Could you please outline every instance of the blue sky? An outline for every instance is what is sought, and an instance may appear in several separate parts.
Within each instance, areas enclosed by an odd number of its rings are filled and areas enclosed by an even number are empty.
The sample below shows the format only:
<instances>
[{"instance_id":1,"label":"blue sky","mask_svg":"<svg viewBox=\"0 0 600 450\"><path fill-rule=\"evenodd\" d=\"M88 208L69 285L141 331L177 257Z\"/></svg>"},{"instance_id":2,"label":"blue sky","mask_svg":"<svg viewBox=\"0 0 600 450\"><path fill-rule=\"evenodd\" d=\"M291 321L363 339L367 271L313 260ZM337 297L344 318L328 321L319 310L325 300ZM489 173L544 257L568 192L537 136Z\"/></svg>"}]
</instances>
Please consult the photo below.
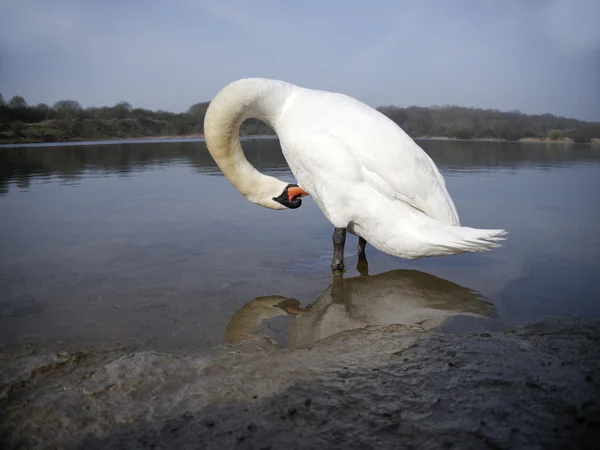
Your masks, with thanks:
<instances>
[{"instance_id":1,"label":"blue sky","mask_svg":"<svg viewBox=\"0 0 600 450\"><path fill-rule=\"evenodd\" d=\"M256 76L283 79L303 86L343 92L374 106L395 104L399 106L452 104L536 113L550 113L600 122L600 0L371 0L367 1L199 0L127 1L103 0L0 0L0 91L6 99L19 93L31 104L75 98L84 106L111 105L124 99L137 107L183 111L194 103L211 99L222 86L238 78Z\"/></svg>"}]
</instances>

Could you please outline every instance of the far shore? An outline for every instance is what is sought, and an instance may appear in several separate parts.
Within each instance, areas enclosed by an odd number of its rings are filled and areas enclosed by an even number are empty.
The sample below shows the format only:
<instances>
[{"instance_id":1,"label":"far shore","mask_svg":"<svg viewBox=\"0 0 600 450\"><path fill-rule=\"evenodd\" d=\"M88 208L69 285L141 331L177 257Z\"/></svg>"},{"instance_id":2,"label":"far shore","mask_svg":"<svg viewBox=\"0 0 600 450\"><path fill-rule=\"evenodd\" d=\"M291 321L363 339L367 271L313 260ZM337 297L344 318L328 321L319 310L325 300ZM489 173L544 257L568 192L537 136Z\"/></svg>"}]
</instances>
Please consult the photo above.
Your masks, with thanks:
<instances>
[{"instance_id":1,"label":"far shore","mask_svg":"<svg viewBox=\"0 0 600 450\"><path fill-rule=\"evenodd\" d=\"M107 139L98 139L94 140L82 139L74 139L69 141L49 142L30 140L22 140L10 142L0 142L0 148L49 146L99 145L118 143L135 143L141 141L155 141L157 142L167 140L177 141L198 140L204 141L205 136L201 133L196 133L192 134L128 137L118 137ZM413 138L416 141L428 140L433 141L485 142L496 143L534 143L557 144L575 144L574 140L568 137L557 139L528 137L517 140L508 140L488 138L475 138L463 139L451 137L435 136L422 136ZM239 137L241 140L278 139L277 135L248 135ZM588 144L600 145L600 138L592 138Z\"/></svg>"}]
</instances>

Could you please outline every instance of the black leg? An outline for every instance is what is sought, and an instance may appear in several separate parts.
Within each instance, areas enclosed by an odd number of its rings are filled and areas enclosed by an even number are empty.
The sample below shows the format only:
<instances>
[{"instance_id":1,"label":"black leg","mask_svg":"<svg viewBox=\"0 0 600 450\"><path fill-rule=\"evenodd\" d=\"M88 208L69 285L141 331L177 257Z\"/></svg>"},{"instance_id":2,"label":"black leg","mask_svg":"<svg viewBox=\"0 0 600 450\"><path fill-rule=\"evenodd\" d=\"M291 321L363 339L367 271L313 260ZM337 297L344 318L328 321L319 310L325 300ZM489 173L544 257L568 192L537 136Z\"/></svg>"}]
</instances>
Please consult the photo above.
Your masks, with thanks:
<instances>
[{"instance_id":1,"label":"black leg","mask_svg":"<svg viewBox=\"0 0 600 450\"><path fill-rule=\"evenodd\" d=\"M359 236L358 248L357 246L358 256L358 260L356 268L361 276L368 276L368 263L365 252L366 245L367 243L365 239Z\"/></svg>"},{"instance_id":2,"label":"black leg","mask_svg":"<svg viewBox=\"0 0 600 450\"><path fill-rule=\"evenodd\" d=\"M344 251L346 236L346 228L335 228L333 235L333 241L334 253L331 268L332 266L332 270L344 270Z\"/></svg>"},{"instance_id":3,"label":"black leg","mask_svg":"<svg viewBox=\"0 0 600 450\"><path fill-rule=\"evenodd\" d=\"M366 257L365 250L367 242L364 238L360 237L359 238L357 250L358 252L358 257L359 261L364 260L366 261Z\"/></svg>"}]
</instances>

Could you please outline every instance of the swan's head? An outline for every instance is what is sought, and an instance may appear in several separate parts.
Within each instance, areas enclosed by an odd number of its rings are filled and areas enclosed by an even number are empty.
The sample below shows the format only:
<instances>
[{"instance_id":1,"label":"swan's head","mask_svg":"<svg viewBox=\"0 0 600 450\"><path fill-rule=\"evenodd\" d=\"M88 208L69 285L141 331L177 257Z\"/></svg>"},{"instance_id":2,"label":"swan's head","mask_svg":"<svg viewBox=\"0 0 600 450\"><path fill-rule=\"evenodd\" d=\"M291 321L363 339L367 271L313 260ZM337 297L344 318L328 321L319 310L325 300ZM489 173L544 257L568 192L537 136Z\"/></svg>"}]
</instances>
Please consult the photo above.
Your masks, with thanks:
<instances>
[{"instance_id":1,"label":"swan's head","mask_svg":"<svg viewBox=\"0 0 600 450\"><path fill-rule=\"evenodd\" d=\"M299 208L302 204L302 197L309 194L301 188L294 184L288 184L280 195L271 199L276 202L288 208L293 209Z\"/></svg>"},{"instance_id":2,"label":"swan's head","mask_svg":"<svg viewBox=\"0 0 600 450\"><path fill-rule=\"evenodd\" d=\"M302 203L301 198L309 194L295 184L289 184L276 178L259 174L257 171L254 177L246 177L245 183L237 183L237 179L230 180L247 199L254 203L267 208L276 210L293 209L300 207Z\"/></svg>"}]
</instances>

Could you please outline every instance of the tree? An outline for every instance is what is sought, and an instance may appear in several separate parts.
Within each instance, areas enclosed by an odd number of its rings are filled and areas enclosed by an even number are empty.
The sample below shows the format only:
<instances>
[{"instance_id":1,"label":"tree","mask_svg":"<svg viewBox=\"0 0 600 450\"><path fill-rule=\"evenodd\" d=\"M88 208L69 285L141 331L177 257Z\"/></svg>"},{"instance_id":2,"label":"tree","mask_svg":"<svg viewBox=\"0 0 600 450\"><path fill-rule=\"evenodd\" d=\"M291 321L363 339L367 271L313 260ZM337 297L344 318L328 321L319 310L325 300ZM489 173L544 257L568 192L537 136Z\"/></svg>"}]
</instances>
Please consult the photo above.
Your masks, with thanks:
<instances>
[{"instance_id":1,"label":"tree","mask_svg":"<svg viewBox=\"0 0 600 450\"><path fill-rule=\"evenodd\" d=\"M207 110L209 105L209 102L201 102L193 105L188 109L187 113L194 117L197 121L203 121Z\"/></svg>"},{"instance_id":2,"label":"tree","mask_svg":"<svg viewBox=\"0 0 600 450\"><path fill-rule=\"evenodd\" d=\"M558 140L561 136L561 132L558 130L550 130L548 134L549 138L554 141L554 140Z\"/></svg>"},{"instance_id":3,"label":"tree","mask_svg":"<svg viewBox=\"0 0 600 450\"><path fill-rule=\"evenodd\" d=\"M29 112L34 122L39 122L51 118L51 109L46 103L40 103L35 106L29 108Z\"/></svg>"},{"instance_id":4,"label":"tree","mask_svg":"<svg viewBox=\"0 0 600 450\"><path fill-rule=\"evenodd\" d=\"M125 118L129 117L131 110L132 112L132 108L131 104L125 101L122 101L114 105L113 109L113 113L115 118Z\"/></svg>"},{"instance_id":5,"label":"tree","mask_svg":"<svg viewBox=\"0 0 600 450\"><path fill-rule=\"evenodd\" d=\"M83 109L78 101L72 100L60 100L53 105L53 109L57 112L59 117L67 119L71 119L79 116Z\"/></svg>"},{"instance_id":6,"label":"tree","mask_svg":"<svg viewBox=\"0 0 600 450\"><path fill-rule=\"evenodd\" d=\"M193 105L188 109L187 114L192 117L193 121L195 124L194 131L199 132L203 132L204 128L204 118L207 110L210 103L208 102L201 102Z\"/></svg>"},{"instance_id":7,"label":"tree","mask_svg":"<svg viewBox=\"0 0 600 450\"><path fill-rule=\"evenodd\" d=\"M22 96L20 96L14 95L9 102L9 107L14 108L23 108L27 106L27 104L25 100Z\"/></svg>"},{"instance_id":8,"label":"tree","mask_svg":"<svg viewBox=\"0 0 600 450\"><path fill-rule=\"evenodd\" d=\"M141 108L136 108L131 111L132 116L137 119L152 119L154 116L154 112L150 110Z\"/></svg>"},{"instance_id":9,"label":"tree","mask_svg":"<svg viewBox=\"0 0 600 450\"><path fill-rule=\"evenodd\" d=\"M4 106L5 104L4 98L2 94L0 92L0 106Z\"/></svg>"}]
</instances>

